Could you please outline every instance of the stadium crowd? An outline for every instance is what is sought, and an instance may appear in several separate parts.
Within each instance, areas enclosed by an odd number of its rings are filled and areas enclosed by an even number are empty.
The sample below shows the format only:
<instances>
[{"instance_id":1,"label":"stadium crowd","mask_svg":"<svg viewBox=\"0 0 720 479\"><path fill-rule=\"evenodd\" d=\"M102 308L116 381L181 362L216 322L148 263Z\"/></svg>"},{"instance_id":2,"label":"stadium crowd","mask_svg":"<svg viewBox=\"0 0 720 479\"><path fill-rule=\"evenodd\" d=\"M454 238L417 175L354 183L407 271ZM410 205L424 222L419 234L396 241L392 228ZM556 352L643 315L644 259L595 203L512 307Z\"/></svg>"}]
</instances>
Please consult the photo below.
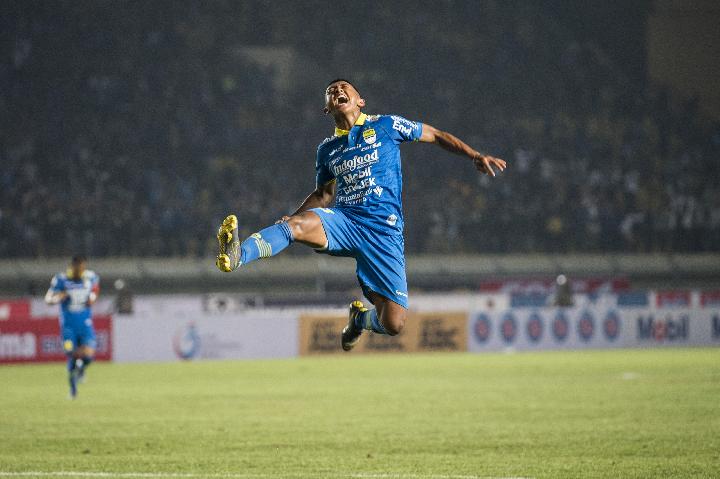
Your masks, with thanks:
<instances>
[{"instance_id":1,"label":"stadium crowd","mask_svg":"<svg viewBox=\"0 0 720 479\"><path fill-rule=\"evenodd\" d=\"M406 245L410 253L628 251L639 252L720 250L720 126L701 118L696 102L649 83L643 70L626 66L642 64L642 41L612 44L612 32L591 32L541 2L486 2L482 10L473 2L447 2L431 13L405 2L375 4L363 13L366 27L349 38L343 22L315 22L309 5L219 1L210 5L118 2L84 2L18 3L13 15L0 16L3 56L0 66L0 257L62 255L80 251L90 255L201 256L214 255L214 231L226 213L238 212L246 235L294 209L314 185L315 146L332 132L332 122L321 115L323 87L331 77L350 77L367 100L369 113L397 113L451 132L509 163L508 171L495 180L475 174L471 165L430 146L407 145L404 150ZM354 15L353 6L338 4L333 12L340 17ZM113 15L116 8L138 8L136 15ZM641 25L644 11L640 1L632 12ZM394 23L399 14L410 21Z\"/></svg>"}]
</instances>

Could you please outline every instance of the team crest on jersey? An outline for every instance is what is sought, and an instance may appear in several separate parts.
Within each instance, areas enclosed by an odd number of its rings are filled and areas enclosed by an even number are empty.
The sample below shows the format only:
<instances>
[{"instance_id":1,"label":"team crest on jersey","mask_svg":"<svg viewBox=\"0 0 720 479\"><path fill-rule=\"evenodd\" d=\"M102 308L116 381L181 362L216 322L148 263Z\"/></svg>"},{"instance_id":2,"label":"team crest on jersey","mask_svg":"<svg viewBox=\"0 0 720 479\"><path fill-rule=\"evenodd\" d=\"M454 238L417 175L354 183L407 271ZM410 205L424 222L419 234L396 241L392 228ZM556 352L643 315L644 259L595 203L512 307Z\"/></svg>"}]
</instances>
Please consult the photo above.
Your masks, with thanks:
<instances>
[{"instance_id":1,"label":"team crest on jersey","mask_svg":"<svg viewBox=\"0 0 720 479\"><path fill-rule=\"evenodd\" d=\"M363 131L363 138L366 143L371 144L375 142L377 138L375 130L373 128L369 128Z\"/></svg>"}]
</instances>

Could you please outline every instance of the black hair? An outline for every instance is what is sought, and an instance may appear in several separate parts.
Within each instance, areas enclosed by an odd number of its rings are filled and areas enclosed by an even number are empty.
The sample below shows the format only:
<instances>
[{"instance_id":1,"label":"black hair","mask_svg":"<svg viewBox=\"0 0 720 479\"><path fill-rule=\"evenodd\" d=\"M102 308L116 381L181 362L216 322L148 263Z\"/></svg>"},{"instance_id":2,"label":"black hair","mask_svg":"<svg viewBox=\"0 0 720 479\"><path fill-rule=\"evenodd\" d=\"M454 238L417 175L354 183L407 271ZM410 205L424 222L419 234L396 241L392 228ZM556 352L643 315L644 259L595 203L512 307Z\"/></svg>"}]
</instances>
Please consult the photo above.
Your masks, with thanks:
<instances>
[{"instance_id":1,"label":"black hair","mask_svg":"<svg viewBox=\"0 0 720 479\"><path fill-rule=\"evenodd\" d=\"M83 255L82 254L78 254L73 256L72 255L71 264L79 264L85 262L87 262L87 258Z\"/></svg>"},{"instance_id":2,"label":"black hair","mask_svg":"<svg viewBox=\"0 0 720 479\"><path fill-rule=\"evenodd\" d=\"M338 78L333 80L327 84L326 89L331 85L337 82L345 82L351 85L355 90L359 92L356 86L350 81L346 79L342 78Z\"/></svg>"}]
</instances>

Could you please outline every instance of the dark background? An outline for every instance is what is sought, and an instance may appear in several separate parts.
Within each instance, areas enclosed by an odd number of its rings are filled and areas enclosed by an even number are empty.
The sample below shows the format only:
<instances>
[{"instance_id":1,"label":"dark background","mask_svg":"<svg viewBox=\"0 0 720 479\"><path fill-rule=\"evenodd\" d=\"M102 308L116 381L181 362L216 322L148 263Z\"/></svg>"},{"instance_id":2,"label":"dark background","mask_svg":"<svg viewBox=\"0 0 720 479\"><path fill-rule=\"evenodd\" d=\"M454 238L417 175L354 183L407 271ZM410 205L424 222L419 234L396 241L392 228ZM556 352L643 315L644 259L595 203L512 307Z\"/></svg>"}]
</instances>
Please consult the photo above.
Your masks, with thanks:
<instances>
[{"instance_id":1,"label":"dark background","mask_svg":"<svg viewBox=\"0 0 720 479\"><path fill-rule=\"evenodd\" d=\"M317 144L332 133L333 122L322 114L324 86L331 78L344 77L354 82L367 101L367 113L395 113L448 130L479 149L508 160L509 169L492 182L476 173L470 163L426 144L403 147L407 252L412 253L633 252L695 252L720 250L720 125L709 100L718 87L690 91L672 84L673 57L648 39L662 38L676 45L663 31L683 11L682 2L601 1L272 2L90 1L6 2L0 9L0 257L65 256L80 251L93 256L213 256L215 228L227 213L237 212L246 235L293 210L314 187L314 157ZM701 17L720 16L710 1L689 13ZM682 57L693 45L673 52Z\"/></svg>"}]
</instances>

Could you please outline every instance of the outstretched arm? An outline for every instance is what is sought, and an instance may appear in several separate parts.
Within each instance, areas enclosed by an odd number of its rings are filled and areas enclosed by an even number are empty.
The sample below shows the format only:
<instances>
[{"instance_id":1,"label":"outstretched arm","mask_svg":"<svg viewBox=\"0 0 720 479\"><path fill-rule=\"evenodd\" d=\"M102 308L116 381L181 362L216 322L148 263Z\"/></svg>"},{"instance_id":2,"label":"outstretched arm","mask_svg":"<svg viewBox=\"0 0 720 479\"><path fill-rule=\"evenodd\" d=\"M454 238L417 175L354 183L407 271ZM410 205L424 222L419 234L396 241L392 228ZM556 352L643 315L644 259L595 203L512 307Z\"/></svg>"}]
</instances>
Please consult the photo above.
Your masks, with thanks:
<instances>
[{"instance_id":1,"label":"outstretched arm","mask_svg":"<svg viewBox=\"0 0 720 479\"><path fill-rule=\"evenodd\" d=\"M423 130L420 139L421 142L433 143L450 152L466 156L472 159L478 171L494 177L495 175L494 167L501 171L505 170L506 164L504 160L483 154L475 150L458 138L447 132L439 130L428 124L423 124Z\"/></svg>"},{"instance_id":2,"label":"outstretched arm","mask_svg":"<svg viewBox=\"0 0 720 479\"><path fill-rule=\"evenodd\" d=\"M47 291L44 299L47 304L52 305L57 304L61 302L67 297L67 293L63 291L56 291L51 288Z\"/></svg>"},{"instance_id":3,"label":"outstretched arm","mask_svg":"<svg viewBox=\"0 0 720 479\"><path fill-rule=\"evenodd\" d=\"M276 224L288 220L290 217L298 214L313 208L322 208L330 206L334 200L336 192L336 183L334 179L321 186L319 186L309 195L307 197L296 211L290 215L284 216L276 222Z\"/></svg>"}]
</instances>

